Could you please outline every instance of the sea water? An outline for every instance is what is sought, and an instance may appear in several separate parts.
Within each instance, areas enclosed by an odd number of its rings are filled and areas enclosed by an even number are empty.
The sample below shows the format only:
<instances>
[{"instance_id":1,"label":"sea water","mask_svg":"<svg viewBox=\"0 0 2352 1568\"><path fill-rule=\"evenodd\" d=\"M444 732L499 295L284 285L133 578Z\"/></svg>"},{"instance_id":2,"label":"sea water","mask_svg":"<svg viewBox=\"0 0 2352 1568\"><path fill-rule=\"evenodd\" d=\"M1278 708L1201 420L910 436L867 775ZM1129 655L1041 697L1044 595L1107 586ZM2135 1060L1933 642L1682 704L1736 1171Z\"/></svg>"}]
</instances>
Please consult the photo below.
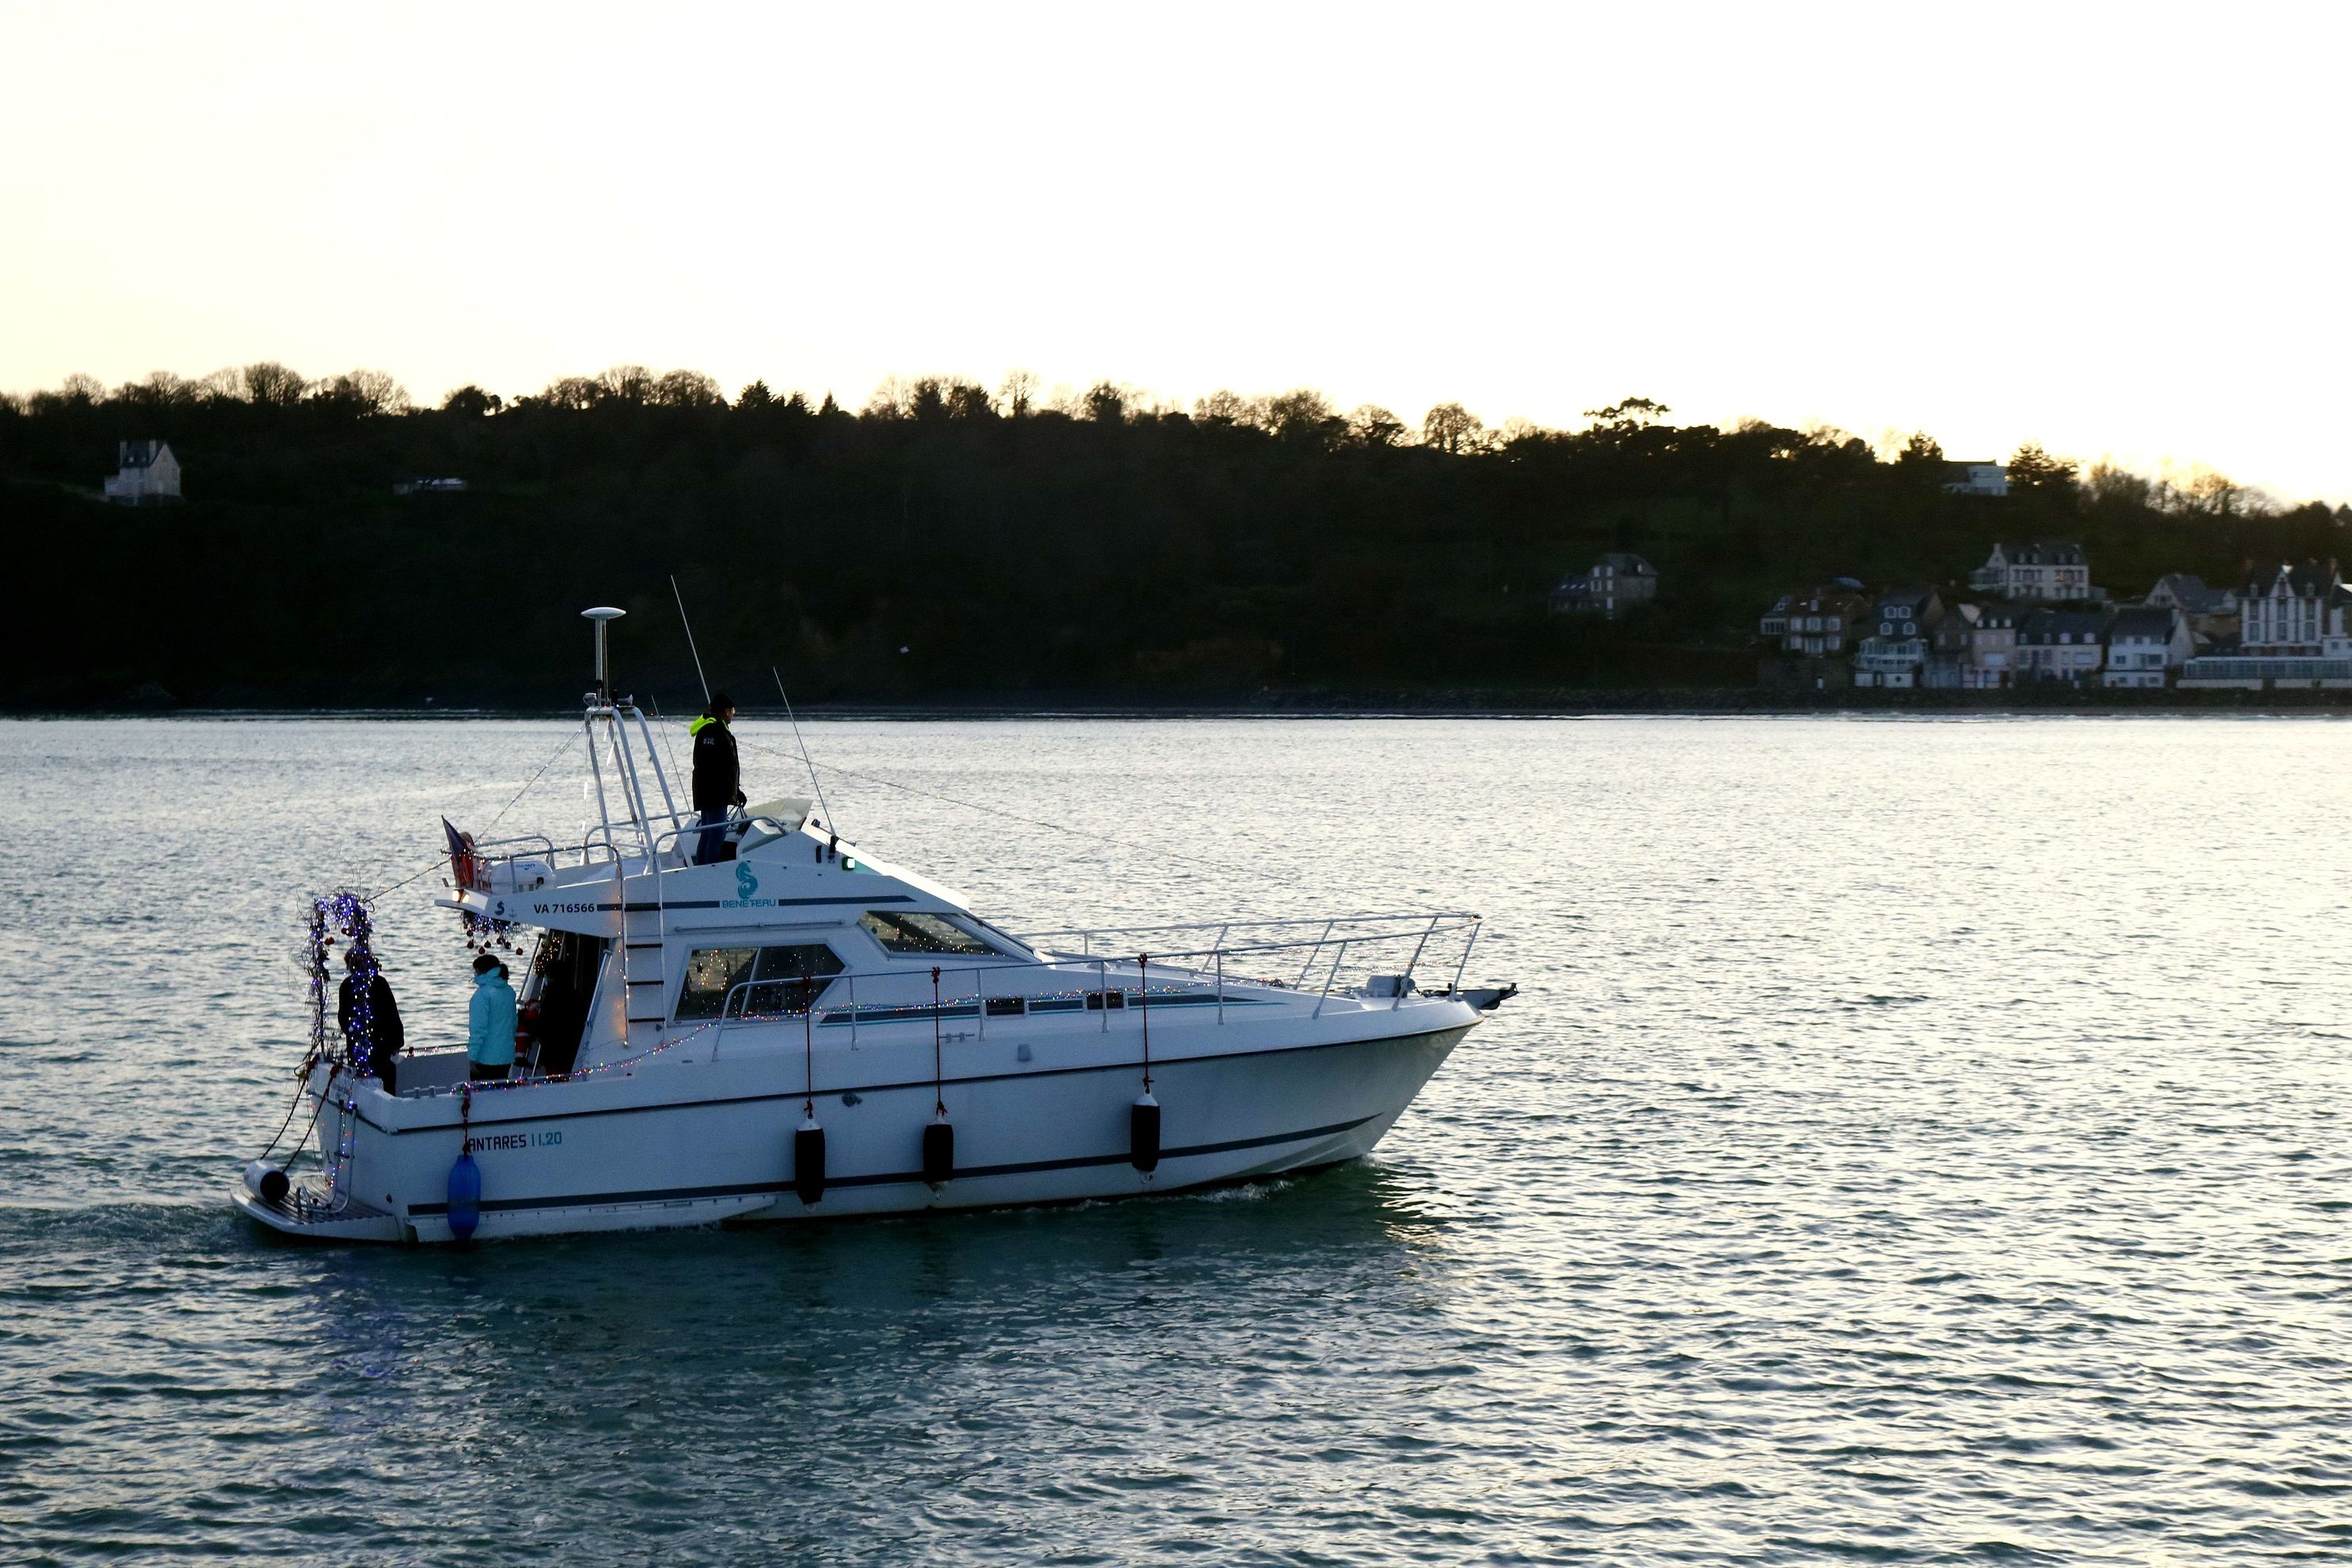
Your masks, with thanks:
<instances>
[{"instance_id":1,"label":"sea water","mask_svg":"<svg viewBox=\"0 0 2352 1568\"><path fill-rule=\"evenodd\" d=\"M1013 930L1133 920L1468 908L1489 921L1470 974L1523 989L1456 1053L1370 1161L1316 1175L1187 1196L1051 1209L415 1249L294 1246L258 1232L228 1206L230 1185L278 1124L304 1046L302 900L332 885L383 886L380 947L415 1043L460 1033L467 958L434 874L442 814L475 831L577 830L580 778L561 722L140 721L0 723L0 1557L15 1560L1202 1563L2214 1562L2352 1553L2352 1222L2344 792L2352 726L2321 720L1744 721L819 723L806 730L841 828L876 854L925 870ZM742 725L752 797L809 793L784 728Z\"/></svg>"}]
</instances>

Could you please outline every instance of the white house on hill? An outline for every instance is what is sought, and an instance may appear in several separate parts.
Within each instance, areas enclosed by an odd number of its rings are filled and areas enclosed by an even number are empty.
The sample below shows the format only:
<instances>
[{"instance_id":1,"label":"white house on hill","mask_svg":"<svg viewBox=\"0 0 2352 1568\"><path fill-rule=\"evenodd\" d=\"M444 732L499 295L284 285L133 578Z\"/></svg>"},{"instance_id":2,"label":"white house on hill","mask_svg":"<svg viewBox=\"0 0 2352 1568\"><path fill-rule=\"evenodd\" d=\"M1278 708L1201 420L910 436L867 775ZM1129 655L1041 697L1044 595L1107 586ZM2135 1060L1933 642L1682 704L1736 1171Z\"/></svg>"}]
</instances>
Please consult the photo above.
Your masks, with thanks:
<instances>
[{"instance_id":1,"label":"white house on hill","mask_svg":"<svg viewBox=\"0 0 2352 1568\"><path fill-rule=\"evenodd\" d=\"M1948 494L2006 497L2009 489L2005 466L1990 461L1958 460L1948 462L1942 489Z\"/></svg>"},{"instance_id":2,"label":"white house on hill","mask_svg":"<svg viewBox=\"0 0 2352 1568\"><path fill-rule=\"evenodd\" d=\"M167 444L159 440L124 440L118 443L119 472L103 482L104 496L110 502L136 505L181 499L181 468Z\"/></svg>"}]
</instances>

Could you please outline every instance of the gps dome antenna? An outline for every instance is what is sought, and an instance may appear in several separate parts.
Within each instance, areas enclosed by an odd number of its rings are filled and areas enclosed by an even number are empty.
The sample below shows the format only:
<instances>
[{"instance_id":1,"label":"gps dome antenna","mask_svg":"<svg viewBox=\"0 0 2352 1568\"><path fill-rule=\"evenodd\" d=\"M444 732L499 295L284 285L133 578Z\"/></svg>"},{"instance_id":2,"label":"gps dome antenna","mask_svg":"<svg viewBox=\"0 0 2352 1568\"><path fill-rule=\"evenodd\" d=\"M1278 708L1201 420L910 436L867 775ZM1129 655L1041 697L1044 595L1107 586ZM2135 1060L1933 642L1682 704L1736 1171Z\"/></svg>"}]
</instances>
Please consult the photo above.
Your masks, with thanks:
<instances>
[{"instance_id":1,"label":"gps dome antenna","mask_svg":"<svg viewBox=\"0 0 2352 1568\"><path fill-rule=\"evenodd\" d=\"M607 639L607 627L610 621L622 617L626 613L617 607L599 606L582 611L583 617L591 620L594 625L595 675L599 697L608 707L611 701L611 682Z\"/></svg>"},{"instance_id":2,"label":"gps dome antenna","mask_svg":"<svg viewBox=\"0 0 2352 1568\"><path fill-rule=\"evenodd\" d=\"M815 765L807 749L777 667L772 665L772 673L784 704L794 732L796 747L808 769L819 805L824 809L828 830L837 841L839 826L825 800Z\"/></svg>"},{"instance_id":3,"label":"gps dome antenna","mask_svg":"<svg viewBox=\"0 0 2352 1568\"><path fill-rule=\"evenodd\" d=\"M710 700L711 693L700 662L681 593L673 574L669 575L669 582L681 616L681 620L700 684L705 696L707 707Z\"/></svg>"}]
</instances>

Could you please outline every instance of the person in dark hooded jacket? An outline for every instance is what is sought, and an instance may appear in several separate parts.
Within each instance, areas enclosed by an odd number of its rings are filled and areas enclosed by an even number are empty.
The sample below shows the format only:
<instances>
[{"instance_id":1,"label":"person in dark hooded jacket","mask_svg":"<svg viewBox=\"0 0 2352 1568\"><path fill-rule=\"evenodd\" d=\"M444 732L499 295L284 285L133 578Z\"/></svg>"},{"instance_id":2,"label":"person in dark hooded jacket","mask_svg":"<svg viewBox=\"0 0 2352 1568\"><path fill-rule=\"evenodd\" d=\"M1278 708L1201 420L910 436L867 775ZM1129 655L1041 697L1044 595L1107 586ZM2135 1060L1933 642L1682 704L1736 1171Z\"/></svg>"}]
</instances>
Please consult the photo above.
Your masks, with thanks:
<instances>
[{"instance_id":1,"label":"person in dark hooded jacket","mask_svg":"<svg viewBox=\"0 0 2352 1568\"><path fill-rule=\"evenodd\" d=\"M392 989L379 968L355 946L344 951L348 973L339 988L338 1026L351 1045L352 1058L375 1073L387 1094L396 1094L397 1055L404 1048L404 1029ZM363 972L373 971L366 979L364 1018L359 1006Z\"/></svg>"},{"instance_id":2,"label":"person in dark hooded jacket","mask_svg":"<svg viewBox=\"0 0 2352 1568\"><path fill-rule=\"evenodd\" d=\"M723 858L725 821L732 808L748 803L740 788L740 763L736 743L729 726L735 713L734 704L725 692L714 694L703 714L688 727L692 741L692 804L700 816L701 830L693 862L698 865L712 863Z\"/></svg>"}]
</instances>

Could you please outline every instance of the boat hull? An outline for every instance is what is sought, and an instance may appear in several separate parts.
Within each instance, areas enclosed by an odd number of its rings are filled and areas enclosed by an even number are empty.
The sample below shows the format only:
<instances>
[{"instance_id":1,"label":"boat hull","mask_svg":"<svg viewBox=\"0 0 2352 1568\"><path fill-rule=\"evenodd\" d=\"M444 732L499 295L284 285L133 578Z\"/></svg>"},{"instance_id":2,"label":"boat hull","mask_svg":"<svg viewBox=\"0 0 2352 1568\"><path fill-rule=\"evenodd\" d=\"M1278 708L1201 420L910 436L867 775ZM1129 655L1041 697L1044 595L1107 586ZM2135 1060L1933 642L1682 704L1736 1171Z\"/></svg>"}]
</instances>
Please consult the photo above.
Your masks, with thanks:
<instances>
[{"instance_id":1,"label":"boat hull","mask_svg":"<svg viewBox=\"0 0 2352 1568\"><path fill-rule=\"evenodd\" d=\"M273 1205L240 1191L245 1212L278 1231L339 1240L450 1241L446 1178L463 1142L482 1173L478 1239L1063 1203L1183 1191L1350 1161L1370 1152L1477 1019L1467 1006L1421 1005L1403 1016L1374 1011L1331 1022L1330 1037L1269 1048L1185 1050L1181 1030L1151 1070L1151 1093L1161 1108L1160 1147L1152 1171L1136 1168L1129 1110L1143 1088L1141 1062L1045 1051L934 1081L931 1043L817 1057L814 1114L826 1133L826 1187L814 1205L794 1195L793 1135L808 1112L807 1066L799 1051L753 1050L628 1076L617 1085L590 1080L477 1095L461 1128L451 1095L421 1103L345 1084L320 1130L325 1149L349 1148L341 1205L324 1219L300 1203ZM923 1179L922 1134L942 1104L955 1137L952 1175L938 1184Z\"/></svg>"}]
</instances>

